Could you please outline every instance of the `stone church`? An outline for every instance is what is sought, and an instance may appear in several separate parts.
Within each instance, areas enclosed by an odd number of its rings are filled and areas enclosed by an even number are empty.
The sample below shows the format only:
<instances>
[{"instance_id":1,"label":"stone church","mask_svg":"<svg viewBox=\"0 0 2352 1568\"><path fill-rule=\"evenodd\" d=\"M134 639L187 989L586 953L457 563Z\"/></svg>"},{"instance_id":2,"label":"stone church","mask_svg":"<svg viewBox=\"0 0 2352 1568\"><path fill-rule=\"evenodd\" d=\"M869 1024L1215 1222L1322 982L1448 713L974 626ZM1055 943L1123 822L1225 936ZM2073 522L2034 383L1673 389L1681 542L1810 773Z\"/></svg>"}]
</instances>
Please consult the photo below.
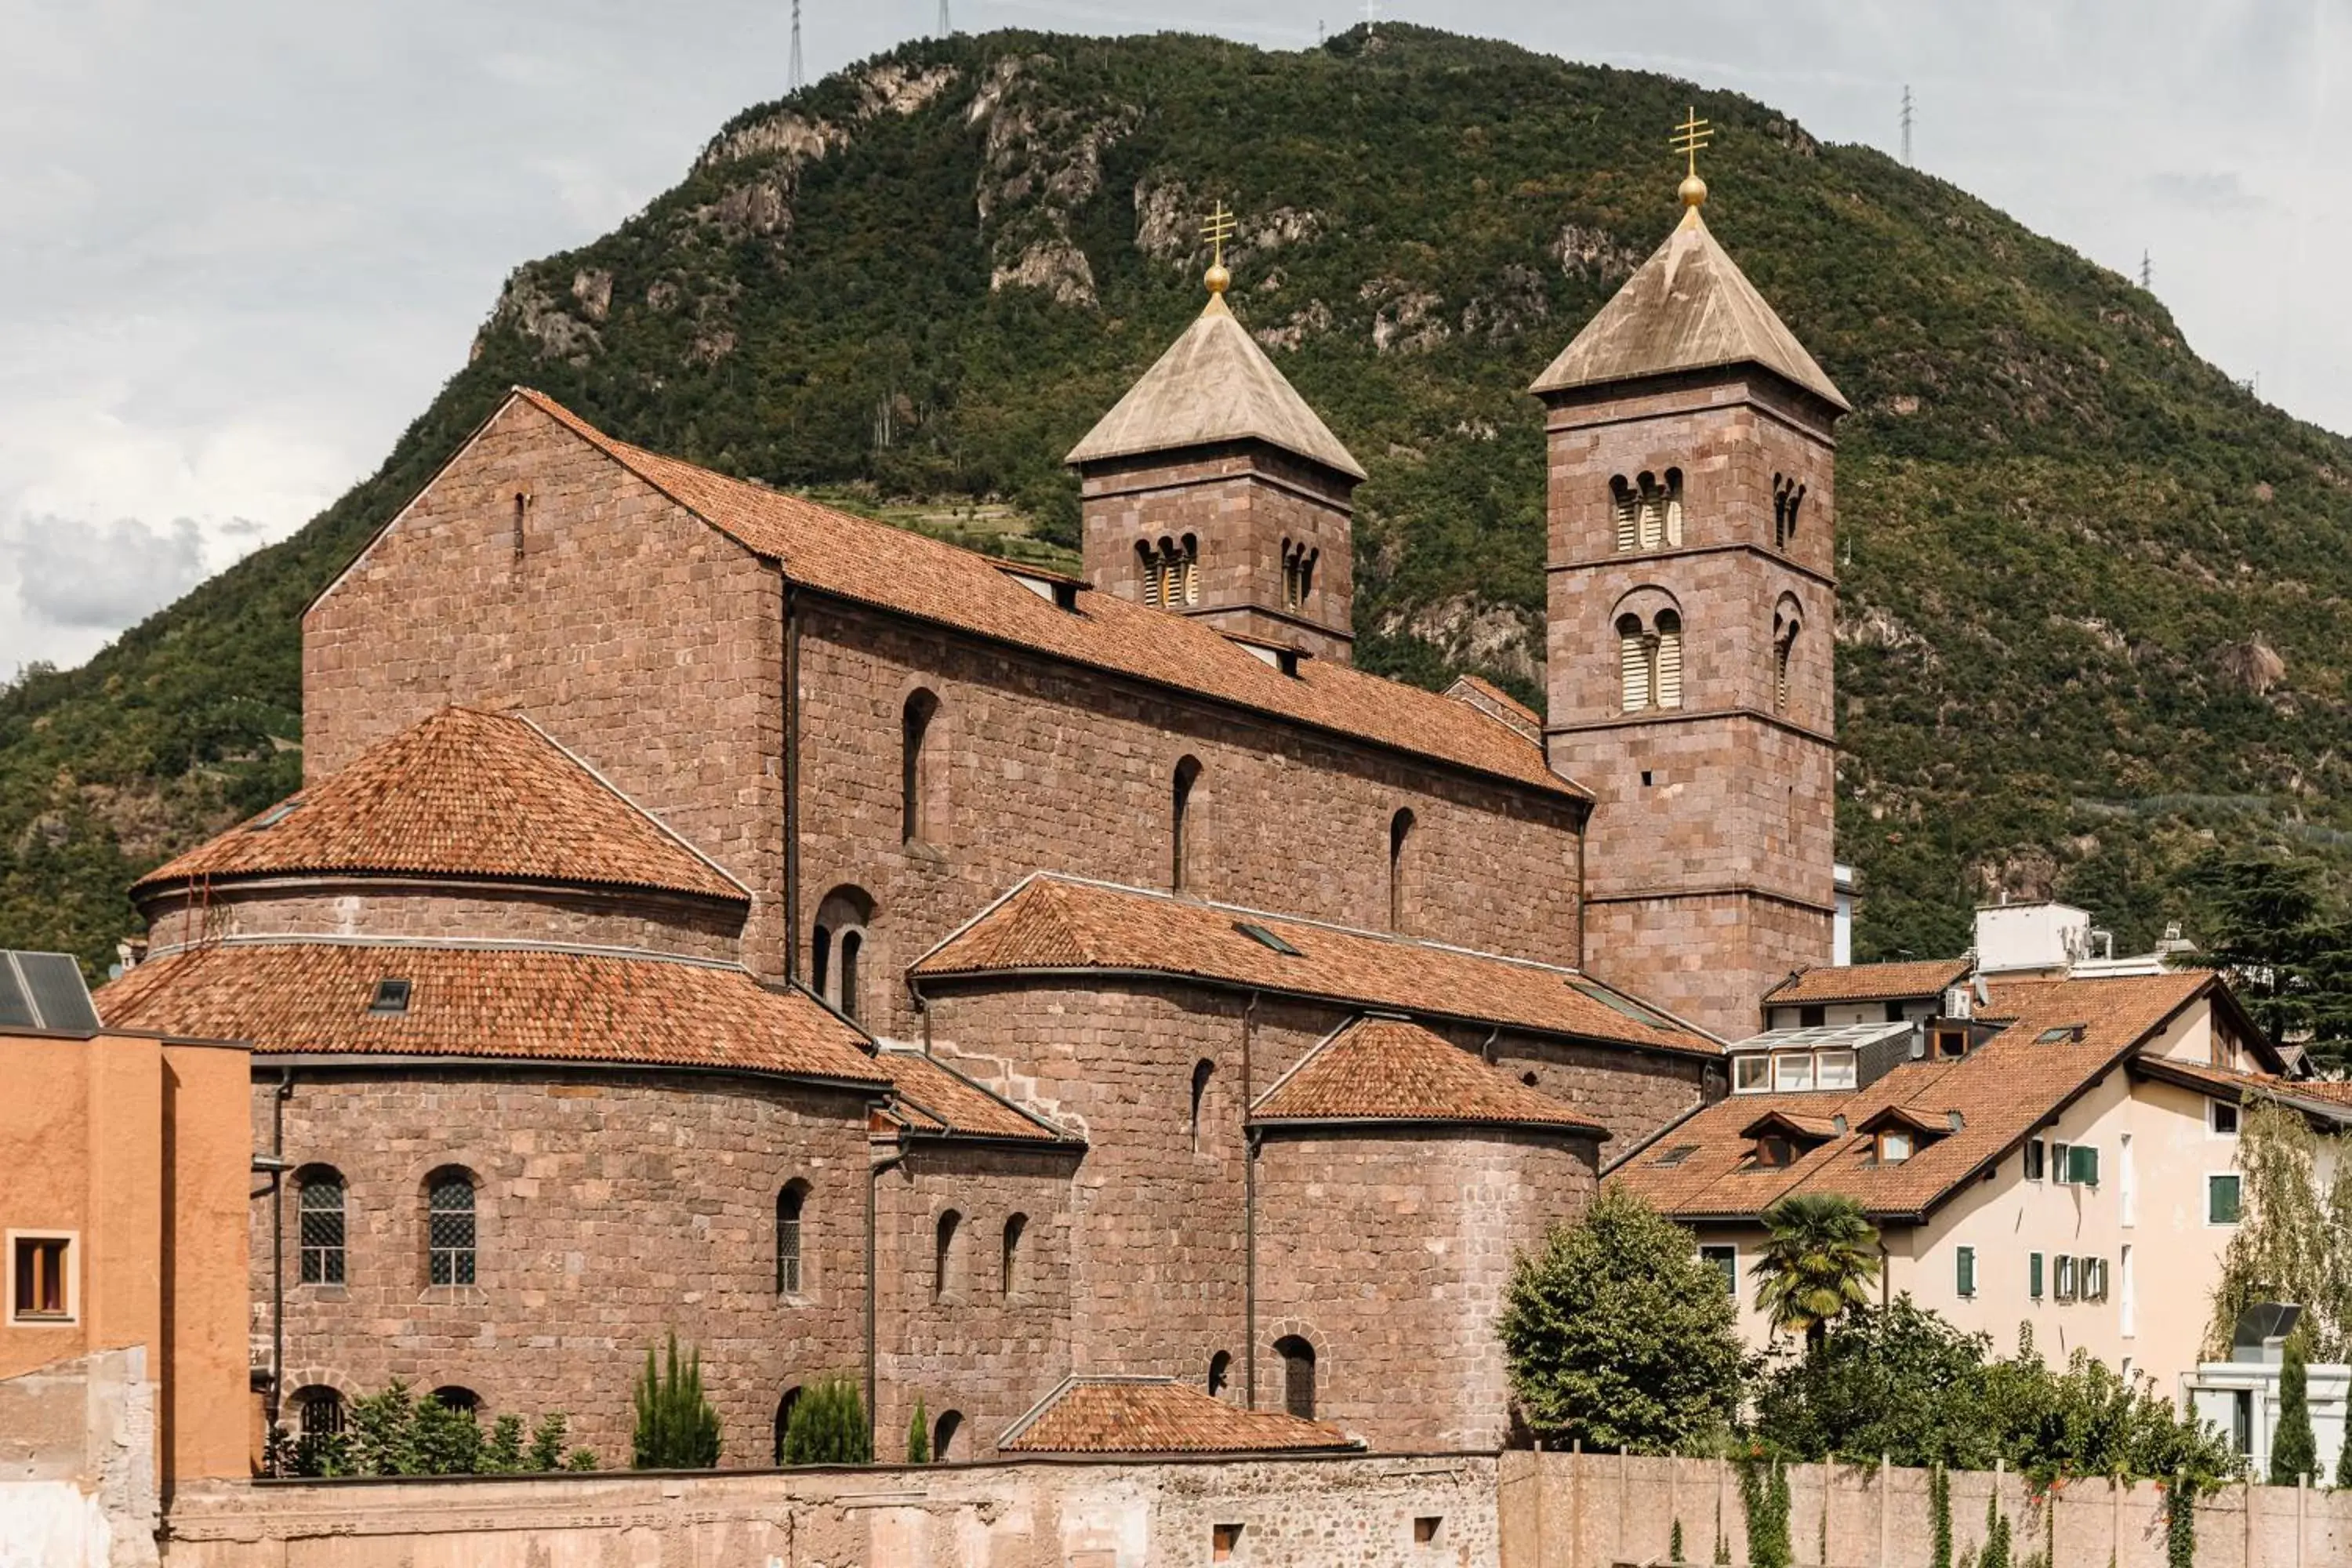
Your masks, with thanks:
<instances>
[{"instance_id":1,"label":"stone church","mask_svg":"<svg viewBox=\"0 0 2352 1568\"><path fill-rule=\"evenodd\" d=\"M108 1025L251 1042L255 1140L287 1173L254 1211L255 1384L289 1426L318 1432L392 1377L482 1414L563 1412L608 1464L627 1459L633 1374L668 1331L698 1348L730 1464L769 1463L798 1392L822 1376L862 1384L887 1459L920 1401L940 1453L1491 1447L1507 1437L1510 1399L1492 1323L1515 1256L1582 1207L1611 1159L1725 1089L1723 1040L1752 1032L1767 988L1832 951L1833 386L1707 232L1694 179L1680 226L1538 380L1549 439L1549 698L1541 716L1475 679L1437 695L1352 668L1350 494L1364 472L1227 308L1216 267L1205 310L1068 457L1083 482L1083 579L988 558L636 447L519 388L306 612L304 789L141 881L150 954L100 995Z\"/></svg>"}]
</instances>

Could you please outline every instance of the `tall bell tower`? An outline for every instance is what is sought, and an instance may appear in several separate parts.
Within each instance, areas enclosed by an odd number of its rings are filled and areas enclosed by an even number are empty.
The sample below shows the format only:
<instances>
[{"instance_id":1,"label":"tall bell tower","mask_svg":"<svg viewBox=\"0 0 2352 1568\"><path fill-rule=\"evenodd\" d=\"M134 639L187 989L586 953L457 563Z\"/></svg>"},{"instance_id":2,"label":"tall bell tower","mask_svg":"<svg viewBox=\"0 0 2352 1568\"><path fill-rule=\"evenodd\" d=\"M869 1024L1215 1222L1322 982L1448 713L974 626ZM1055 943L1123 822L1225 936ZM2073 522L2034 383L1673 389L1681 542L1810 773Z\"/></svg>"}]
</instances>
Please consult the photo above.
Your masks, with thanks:
<instances>
[{"instance_id":1,"label":"tall bell tower","mask_svg":"<svg viewBox=\"0 0 2352 1568\"><path fill-rule=\"evenodd\" d=\"M1694 115L1675 141L1691 157L1679 226L1532 386L1548 409L1548 752L1553 766L1596 795L1587 841L1585 966L1731 1039L1757 1031L1762 994L1795 966L1831 961L1834 904L1834 425L1850 405L1707 231L1695 156L1708 132Z\"/></svg>"}]
</instances>

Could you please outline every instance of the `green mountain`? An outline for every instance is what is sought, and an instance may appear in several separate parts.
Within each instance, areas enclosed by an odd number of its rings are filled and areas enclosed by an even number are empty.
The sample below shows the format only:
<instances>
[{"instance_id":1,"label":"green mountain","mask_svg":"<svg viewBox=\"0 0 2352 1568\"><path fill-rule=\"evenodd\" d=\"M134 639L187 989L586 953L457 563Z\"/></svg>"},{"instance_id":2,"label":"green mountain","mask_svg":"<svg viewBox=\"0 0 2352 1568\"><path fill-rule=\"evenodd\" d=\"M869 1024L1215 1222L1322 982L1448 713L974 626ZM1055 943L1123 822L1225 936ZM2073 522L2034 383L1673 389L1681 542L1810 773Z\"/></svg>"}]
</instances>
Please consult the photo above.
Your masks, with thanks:
<instances>
[{"instance_id":1,"label":"green mountain","mask_svg":"<svg viewBox=\"0 0 2352 1568\"><path fill-rule=\"evenodd\" d=\"M2345 685L2352 657L2352 444L2267 408L2192 353L2155 298L1955 189L1865 148L1826 146L1763 104L1654 75L1573 65L1507 46L1393 26L1285 55L1188 36L1104 41L1007 33L917 43L731 121L676 187L603 240L517 270L461 367L375 473L285 543L245 560L71 673L36 669L0 693L0 944L68 947L100 967L134 922L122 889L142 868L291 786L299 773L299 611L516 382L539 385L629 440L1001 549L1063 560L1075 539L1076 490L1058 458L1200 308L1198 220L1215 199L1237 211L1235 308L1372 473L1359 497L1360 655L1365 665L1430 685L1473 668L1539 700L1543 537L1539 411L1521 389L1664 234L1676 214L1667 131L1691 102L1720 130L1707 160L1712 228L1855 404L1841 454L1843 852L1862 868L1861 952L1938 954L1965 945L1969 905L1996 890L2067 894L2105 916L2127 947L2201 910L2180 871L2215 847L2275 846L2321 860L2332 892L2352 881L2352 813L2338 805L2352 752Z\"/></svg>"}]
</instances>

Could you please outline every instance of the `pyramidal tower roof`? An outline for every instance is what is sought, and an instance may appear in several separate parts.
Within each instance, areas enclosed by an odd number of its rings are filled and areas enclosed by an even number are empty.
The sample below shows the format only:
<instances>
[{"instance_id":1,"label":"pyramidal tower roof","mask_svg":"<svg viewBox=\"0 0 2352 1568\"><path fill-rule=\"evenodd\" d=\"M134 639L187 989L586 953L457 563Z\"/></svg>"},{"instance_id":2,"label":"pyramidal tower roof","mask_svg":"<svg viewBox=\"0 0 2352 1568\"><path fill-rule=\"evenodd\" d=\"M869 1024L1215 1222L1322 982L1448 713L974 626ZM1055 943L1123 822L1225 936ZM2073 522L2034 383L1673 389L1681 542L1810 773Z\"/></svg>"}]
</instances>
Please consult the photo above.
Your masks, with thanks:
<instances>
[{"instance_id":1,"label":"pyramidal tower roof","mask_svg":"<svg viewBox=\"0 0 2352 1568\"><path fill-rule=\"evenodd\" d=\"M1234 318L1220 292L1213 292L1202 314L1067 456L1072 465L1235 440L1257 439L1360 480L1365 471Z\"/></svg>"},{"instance_id":2,"label":"pyramidal tower roof","mask_svg":"<svg viewBox=\"0 0 2352 1568\"><path fill-rule=\"evenodd\" d=\"M1674 232L1538 379L1530 390L1538 395L1613 382L1745 363L1759 364L1845 412L1852 406L1715 239L1692 201Z\"/></svg>"}]
</instances>

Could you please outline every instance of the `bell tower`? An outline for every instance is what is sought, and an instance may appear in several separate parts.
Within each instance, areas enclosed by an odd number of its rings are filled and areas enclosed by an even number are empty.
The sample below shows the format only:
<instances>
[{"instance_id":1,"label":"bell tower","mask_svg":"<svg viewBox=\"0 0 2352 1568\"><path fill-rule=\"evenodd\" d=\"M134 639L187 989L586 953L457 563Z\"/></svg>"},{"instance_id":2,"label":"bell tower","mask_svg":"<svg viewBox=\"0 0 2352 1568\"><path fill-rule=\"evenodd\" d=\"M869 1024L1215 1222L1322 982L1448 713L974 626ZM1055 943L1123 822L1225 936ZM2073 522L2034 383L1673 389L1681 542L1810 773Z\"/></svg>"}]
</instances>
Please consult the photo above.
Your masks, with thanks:
<instances>
[{"instance_id":1,"label":"bell tower","mask_svg":"<svg viewBox=\"0 0 2352 1568\"><path fill-rule=\"evenodd\" d=\"M1084 572L1093 587L1209 623L1223 631L1345 662L1352 647L1351 496L1364 471L1234 317L1223 296L1230 282L1220 248L1232 223L1221 205L1203 233L1219 248L1204 280L1211 295L1202 314L1067 456L1081 476Z\"/></svg>"},{"instance_id":2,"label":"bell tower","mask_svg":"<svg viewBox=\"0 0 2352 1568\"><path fill-rule=\"evenodd\" d=\"M1796 966L1831 962L1834 908L1834 425L1850 405L1707 231L1694 156L1708 132L1694 115L1675 141L1691 158L1680 225L1532 386L1548 411L1548 752L1553 767L1596 795L1587 841L1585 966L1731 1039L1757 1031L1762 994Z\"/></svg>"}]
</instances>

